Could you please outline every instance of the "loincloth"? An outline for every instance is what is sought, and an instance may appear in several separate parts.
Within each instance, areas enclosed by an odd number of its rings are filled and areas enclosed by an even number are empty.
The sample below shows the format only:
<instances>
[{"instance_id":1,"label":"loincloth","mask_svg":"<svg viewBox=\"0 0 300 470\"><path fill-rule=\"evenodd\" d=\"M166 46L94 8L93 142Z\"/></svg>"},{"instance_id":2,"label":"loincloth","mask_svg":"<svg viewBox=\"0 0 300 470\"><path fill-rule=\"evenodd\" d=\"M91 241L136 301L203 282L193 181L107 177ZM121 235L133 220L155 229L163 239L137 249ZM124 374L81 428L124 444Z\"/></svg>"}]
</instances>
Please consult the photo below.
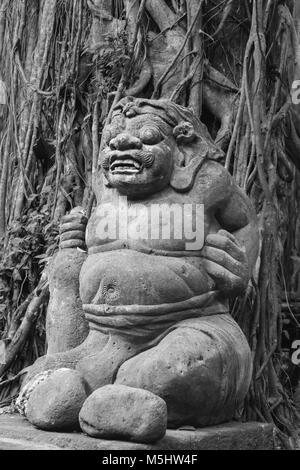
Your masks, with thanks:
<instances>
[{"instance_id":1,"label":"loincloth","mask_svg":"<svg viewBox=\"0 0 300 470\"><path fill-rule=\"evenodd\" d=\"M157 337L176 325L179 322L190 319L228 313L228 305L227 301L221 298L219 291L210 291L210 292L195 296L183 301L171 303L152 305L130 305L84 304L83 308L91 329L100 331L106 334L128 336L135 338L141 337L146 338Z\"/></svg>"}]
</instances>

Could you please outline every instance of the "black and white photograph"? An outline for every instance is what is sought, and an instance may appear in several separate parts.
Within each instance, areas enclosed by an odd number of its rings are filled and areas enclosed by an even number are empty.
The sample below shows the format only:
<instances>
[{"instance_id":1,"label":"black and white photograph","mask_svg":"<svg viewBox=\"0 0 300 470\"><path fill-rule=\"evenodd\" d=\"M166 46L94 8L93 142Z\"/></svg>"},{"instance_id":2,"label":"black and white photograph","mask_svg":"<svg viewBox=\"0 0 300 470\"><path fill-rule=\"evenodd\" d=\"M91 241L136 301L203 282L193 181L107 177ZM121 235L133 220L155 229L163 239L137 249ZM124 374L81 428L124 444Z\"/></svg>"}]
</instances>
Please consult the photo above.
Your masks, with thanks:
<instances>
[{"instance_id":1,"label":"black and white photograph","mask_svg":"<svg viewBox=\"0 0 300 470\"><path fill-rule=\"evenodd\" d=\"M199 467L205 451L300 451L300 0L0 0L0 455L30 456L25 451L44 451L55 459L56 455L92 456L93 465L131 467L165 465Z\"/></svg>"}]
</instances>

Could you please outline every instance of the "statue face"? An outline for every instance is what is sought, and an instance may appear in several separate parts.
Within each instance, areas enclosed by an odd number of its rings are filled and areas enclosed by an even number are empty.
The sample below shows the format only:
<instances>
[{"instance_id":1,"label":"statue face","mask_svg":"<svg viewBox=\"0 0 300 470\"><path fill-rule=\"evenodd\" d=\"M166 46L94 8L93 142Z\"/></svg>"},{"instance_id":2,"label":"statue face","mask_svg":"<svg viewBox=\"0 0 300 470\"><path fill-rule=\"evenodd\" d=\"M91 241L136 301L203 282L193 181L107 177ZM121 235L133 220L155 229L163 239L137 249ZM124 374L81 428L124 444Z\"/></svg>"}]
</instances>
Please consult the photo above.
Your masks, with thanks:
<instances>
[{"instance_id":1,"label":"statue face","mask_svg":"<svg viewBox=\"0 0 300 470\"><path fill-rule=\"evenodd\" d=\"M148 195L161 190L169 184L173 168L173 154L176 149L176 143L173 133L173 129L159 117L151 114L138 115L127 117L120 113L113 117L112 122L106 129L103 137L105 144L101 157L101 162L104 174L110 186L118 189L120 193L130 196L139 196Z\"/></svg>"}]
</instances>

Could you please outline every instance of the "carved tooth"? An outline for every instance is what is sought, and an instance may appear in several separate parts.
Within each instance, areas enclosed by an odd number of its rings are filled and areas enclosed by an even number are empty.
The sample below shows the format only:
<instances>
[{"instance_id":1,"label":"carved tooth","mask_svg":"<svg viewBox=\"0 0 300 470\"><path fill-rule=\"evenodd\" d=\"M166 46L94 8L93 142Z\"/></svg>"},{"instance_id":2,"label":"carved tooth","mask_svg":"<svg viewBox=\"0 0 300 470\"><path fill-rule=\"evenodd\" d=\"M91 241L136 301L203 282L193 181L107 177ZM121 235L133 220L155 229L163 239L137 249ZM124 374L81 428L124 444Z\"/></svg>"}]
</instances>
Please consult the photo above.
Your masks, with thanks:
<instances>
[{"instance_id":1,"label":"carved tooth","mask_svg":"<svg viewBox=\"0 0 300 470\"><path fill-rule=\"evenodd\" d=\"M138 173L138 170L134 168L123 167L119 167L116 169L112 170L112 173L115 174L121 174L119 173L125 174Z\"/></svg>"},{"instance_id":2,"label":"carved tooth","mask_svg":"<svg viewBox=\"0 0 300 470\"><path fill-rule=\"evenodd\" d=\"M126 167L128 168L126 169L132 169L135 173L137 168L137 170L140 170L141 166L141 164L137 161L133 159L117 159L112 163L111 168L112 171L116 169L117 166L120 169Z\"/></svg>"}]
</instances>

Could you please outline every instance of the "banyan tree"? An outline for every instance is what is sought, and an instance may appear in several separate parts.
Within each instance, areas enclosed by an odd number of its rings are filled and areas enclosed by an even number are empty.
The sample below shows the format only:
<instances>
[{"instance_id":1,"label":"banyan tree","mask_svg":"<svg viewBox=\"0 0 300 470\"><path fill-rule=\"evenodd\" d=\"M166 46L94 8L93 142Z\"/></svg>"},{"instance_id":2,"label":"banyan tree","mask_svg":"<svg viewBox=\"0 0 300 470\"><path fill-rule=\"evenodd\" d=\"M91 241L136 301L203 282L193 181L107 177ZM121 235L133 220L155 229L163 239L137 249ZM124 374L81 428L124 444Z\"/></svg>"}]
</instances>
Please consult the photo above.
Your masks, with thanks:
<instances>
[{"instance_id":1,"label":"banyan tree","mask_svg":"<svg viewBox=\"0 0 300 470\"><path fill-rule=\"evenodd\" d=\"M291 331L297 332L300 288L299 200L300 138L300 113L297 96L297 81L300 77L300 8L291 0L0 0L0 234L1 238L0 283L0 406L13 405L24 369L46 351L45 326L48 298L47 271L51 258L58 248L59 221L75 206L83 206L89 216L94 209L92 183L97 167L103 127L110 116L113 105L123 97L166 98L193 109L224 153L223 163L254 203L260 226L260 245L259 258L246 294L232 301L231 311L246 335L251 347L254 369L253 378L241 419L275 423L286 446L294 444L296 436L298 414L293 395L298 375L292 370L289 352Z\"/></svg>"}]
</instances>

